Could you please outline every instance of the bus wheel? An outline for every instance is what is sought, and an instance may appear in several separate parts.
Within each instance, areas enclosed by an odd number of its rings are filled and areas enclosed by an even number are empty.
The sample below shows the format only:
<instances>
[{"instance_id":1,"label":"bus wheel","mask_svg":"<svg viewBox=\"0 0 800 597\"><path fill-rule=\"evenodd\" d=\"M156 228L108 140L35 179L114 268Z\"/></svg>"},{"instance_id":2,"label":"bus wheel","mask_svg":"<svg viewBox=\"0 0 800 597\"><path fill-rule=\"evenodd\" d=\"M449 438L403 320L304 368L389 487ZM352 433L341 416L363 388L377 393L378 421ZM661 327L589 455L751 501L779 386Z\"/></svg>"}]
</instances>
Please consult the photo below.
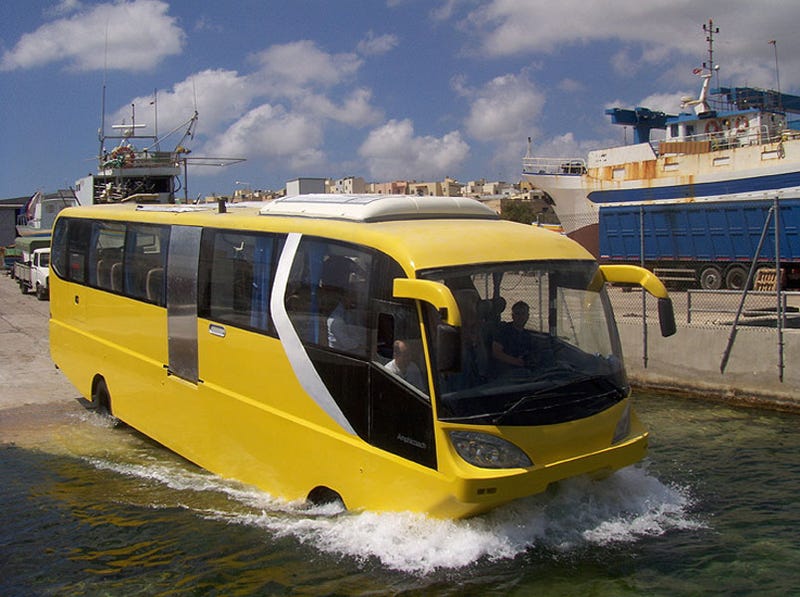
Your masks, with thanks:
<instances>
[{"instance_id":1,"label":"bus wheel","mask_svg":"<svg viewBox=\"0 0 800 597\"><path fill-rule=\"evenodd\" d=\"M712 265L703 268L700 274L700 287L705 290L719 290L722 286L722 275L720 269Z\"/></svg>"},{"instance_id":2,"label":"bus wheel","mask_svg":"<svg viewBox=\"0 0 800 597\"><path fill-rule=\"evenodd\" d=\"M330 504L334 504L340 506L342 510L346 510L346 507L342 498L336 491L324 486L317 486L308 494L307 501L314 506L322 506Z\"/></svg>"},{"instance_id":3,"label":"bus wheel","mask_svg":"<svg viewBox=\"0 0 800 597\"><path fill-rule=\"evenodd\" d=\"M107 415L112 415L111 402L110 394L107 388L107 386L103 378L97 378L92 395L92 402L98 410L100 412Z\"/></svg>"},{"instance_id":4,"label":"bus wheel","mask_svg":"<svg viewBox=\"0 0 800 597\"><path fill-rule=\"evenodd\" d=\"M731 290L743 290L747 281L747 272L743 266L739 265L733 265L728 270L725 277L726 287Z\"/></svg>"}]
</instances>

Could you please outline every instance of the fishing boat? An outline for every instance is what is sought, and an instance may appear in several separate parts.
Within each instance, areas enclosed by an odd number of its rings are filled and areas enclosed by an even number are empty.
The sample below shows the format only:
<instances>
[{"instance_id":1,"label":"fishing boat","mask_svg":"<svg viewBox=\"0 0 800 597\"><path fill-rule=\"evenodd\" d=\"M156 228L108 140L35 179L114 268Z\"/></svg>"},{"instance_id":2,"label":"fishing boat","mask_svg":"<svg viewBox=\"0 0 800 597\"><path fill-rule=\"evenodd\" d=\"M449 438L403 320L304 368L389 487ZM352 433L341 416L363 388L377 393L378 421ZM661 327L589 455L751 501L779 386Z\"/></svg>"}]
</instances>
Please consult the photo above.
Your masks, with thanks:
<instances>
[{"instance_id":1,"label":"fishing boat","mask_svg":"<svg viewBox=\"0 0 800 597\"><path fill-rule=\"evenodd\" d=\"M718 68L713 63L713 20L703 27L709 43L709 61L693 71L701 81L698 97L683 97L681 113L671 114L642 107L606 109L613 123L633 128L633 144L590 151L585 159L537 157L531 154L530 139L523 165L523 177L552 197L554 209L566 234L586 247L603 262L644 262L647 267L660 270L663 278L679 280L708 289L741 289L746 283L749 264L755 259L779 268L792 279L800 280L800 239L796 230L800 224L800 121L790 119L800 113L800 97L774 90L749 87L710 87ZM771 245L759 247L759 238L770 212L780 216L783 232L791 236L777 248ZM652 131L662 131L660 140L651 139Z\"/></svg>"},{"instance_id":2,"label":"fishing boat","mask_svg":"<svg viewBox=\"0 0 800 597\"><path fill-rule=\"evenodd\" d=\"M140 203L173 203L180 199L180 189L184 190L184 199L187 199L185 181L188 150L183 146L186 139L193 136L193 129L199 116L196 110L190 119L169 133L165 137L180 129L185 129L184 135L171 150L161 150L162 139L156 135L141 135L136 132L147 125L135 121L135 106L131 107L131 122L113 125L111 134L106 134L102 121L98 134L100 145L97 172L75 181L75 192L81 205L86 205L132 201Z\"/></svg>"}]
</instances>

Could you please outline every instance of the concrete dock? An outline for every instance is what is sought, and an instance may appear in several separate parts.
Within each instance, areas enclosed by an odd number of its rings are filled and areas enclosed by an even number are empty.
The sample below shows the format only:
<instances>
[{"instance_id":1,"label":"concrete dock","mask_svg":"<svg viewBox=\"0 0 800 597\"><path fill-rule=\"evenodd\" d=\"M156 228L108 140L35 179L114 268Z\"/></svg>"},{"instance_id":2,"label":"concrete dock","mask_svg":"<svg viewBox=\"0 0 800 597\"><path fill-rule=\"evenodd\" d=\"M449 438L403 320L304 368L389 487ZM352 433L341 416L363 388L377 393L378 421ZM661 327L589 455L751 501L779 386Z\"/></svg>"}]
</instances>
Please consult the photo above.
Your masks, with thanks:
<instances>
[{"instance_id":1,"label":"concrete dock","mask_svg":"<svg viewBox=\"0 0 800 597\"><path fill-rule=\"evenodd\" d=\"M74 402L77 409L82 407L74 400L79 397L79 393L54 366L49 354L48 333L49 301L38 301L33 294L22 294L17 283L3 272L0 276L0 410L26 405L59 402Z\"/></svg>"},{"instance_id":2,"label":"concrete dock","mask_svg":"<svg viewBox=\"0 0 800 597\"><path fill-rule=\"evenodd\" d=\"M712 309L705 318L695 318L688 324L686 292L672 292L678 332L670 338L661 337L655 313L655 301L651 299L652 313L648 310L647 341L645 346L640 304L623 295L621 289L612 288L609 293L613 304L622 342L624 358L628 375L634 387L657 389L735 404L800 412L800 330L795 319L790 327L784 327L780 336L777 331L774 317L763 325L753 325L751 321L738 326L724 371L720 368L728 345L734 318L729 309L730 297L718 298L720 310L716 315Z\"/></svg>"}]
</instances>

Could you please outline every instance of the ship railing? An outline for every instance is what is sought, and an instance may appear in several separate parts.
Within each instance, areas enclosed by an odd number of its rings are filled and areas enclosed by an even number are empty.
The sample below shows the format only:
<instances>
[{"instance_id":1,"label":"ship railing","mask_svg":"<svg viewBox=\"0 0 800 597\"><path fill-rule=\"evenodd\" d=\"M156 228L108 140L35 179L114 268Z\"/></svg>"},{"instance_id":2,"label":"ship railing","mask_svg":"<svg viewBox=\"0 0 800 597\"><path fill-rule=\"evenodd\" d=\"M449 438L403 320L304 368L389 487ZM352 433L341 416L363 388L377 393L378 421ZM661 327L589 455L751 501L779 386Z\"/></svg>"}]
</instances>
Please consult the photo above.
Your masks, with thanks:
<instances>
[{"instance_id":1,"label":"ship railing","mask_svg":"<svg viewBox=\"0 0 800 597\"><path fill-rule=\"evenodd\" d=\"M770 129L767 125L763 125L757 130L746 129L740 132L734 132L726 130L700 133L675 139L667 139L651 143L658 156L673 153L698 153L773 143L779 142L782 138L783 130Z\"/></svg>"},{"instance_id":2,"label":"ship railing","mask_svg":"<svg viewBox=\"0 0 800 597\"><path fill-rule=\"evenodd\" d=\"M523 157L523 173L535 175L581 175L586 173L586 161L581 158L558 158L536 157Z\"/></svg>"},{"instance_id":3,"label":"ship railing","mask_svg":"<svg viewBox=\"0 0 800 597\"><path fill-rule=\"evenodd\" d=\"M120 158L114 158L109 154L101 157L99 161L101 169L130 168L172 168L179 167L181 162L178 153L157 151L150 152L146 151L136 151L132 160Z\"/></svg>"}]
</instances>

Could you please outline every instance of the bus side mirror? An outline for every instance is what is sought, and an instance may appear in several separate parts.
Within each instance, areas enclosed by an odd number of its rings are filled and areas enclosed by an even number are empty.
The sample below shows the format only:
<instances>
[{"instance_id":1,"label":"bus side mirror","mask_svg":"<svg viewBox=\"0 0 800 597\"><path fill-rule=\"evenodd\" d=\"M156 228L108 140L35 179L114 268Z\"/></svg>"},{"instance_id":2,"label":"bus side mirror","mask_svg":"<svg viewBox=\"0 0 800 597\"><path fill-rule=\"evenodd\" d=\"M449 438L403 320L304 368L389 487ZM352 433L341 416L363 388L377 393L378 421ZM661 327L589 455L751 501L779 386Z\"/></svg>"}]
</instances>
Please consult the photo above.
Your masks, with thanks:
<instances>
[{"instance_id":1,"label":"bus side mirror","mask_svg":"<svg viewBox=\"0 0 800 597\"><path fill-rule=\"evenodd\" d=\"M676 326L673 305L665 286L653 273L639 266L627 265L601 265L600 269L606 282L640 285L646 291L658 299L658 310L660 327L662 336L667 337L676 333Z\"/></svg>"},{"instance_id":2,"label":"bus side mirror","mask_svg":"<svg viewBox=\"0 0 800 597\"><path fill-rule=\"evenodd\" d=\"M674 335L677 329L675 319L673 305L670 298L658 298L658 311L661 334L664 337L668 337Z\"/></svg>"},{"instance_id":3,"label":"bus side mirror","mask_svg":"<svg viewBox=\"0 0 800 597\"><path fill-rule=\"evenodd\" d=\"M453 326L443 323L437 325L436 338L436 361L438 371L442 373L455 372L460 371L461 365L461 345L460 330Z\"/></svg>"},{"instance_id":4,"label":"bus side mirror","mask_svg":"<svg viewBox=\"0 0 800 597\"><path fill-rule=\"evenodd\" d=\"M460 311L451 291L446 285L437 282L419 279L397 278L393 282L393 296L397 298L406 298L424 301L434 306L441 314L445 323L457 327L461 325Z\"/></svg>"}]
</instances>

